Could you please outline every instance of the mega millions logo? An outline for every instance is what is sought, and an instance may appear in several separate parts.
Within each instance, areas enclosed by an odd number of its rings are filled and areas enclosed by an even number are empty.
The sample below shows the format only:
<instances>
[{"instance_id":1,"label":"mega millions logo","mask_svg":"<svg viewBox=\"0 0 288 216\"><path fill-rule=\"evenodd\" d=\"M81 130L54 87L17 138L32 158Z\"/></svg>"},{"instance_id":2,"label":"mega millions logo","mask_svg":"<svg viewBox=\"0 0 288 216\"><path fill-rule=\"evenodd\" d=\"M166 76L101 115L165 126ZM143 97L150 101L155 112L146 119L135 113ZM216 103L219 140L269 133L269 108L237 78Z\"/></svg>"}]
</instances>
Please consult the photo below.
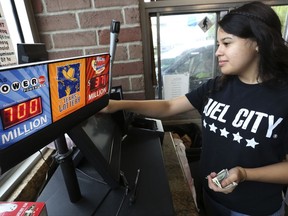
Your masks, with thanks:
<instances>
[{"instance_id":1,"label":"mega millions logo","mask_svg":"<svg viewBox=\"0 0 288 216\"><path fill-rule=\"evenodd\" d=\"M105 71L106 65L106 59L103 57L99 56L95 58L97 59L95 60L96 59L92 60L91 65L93 69L94 70L96 75L98 75Z\"/></svg>"}]
</instances>

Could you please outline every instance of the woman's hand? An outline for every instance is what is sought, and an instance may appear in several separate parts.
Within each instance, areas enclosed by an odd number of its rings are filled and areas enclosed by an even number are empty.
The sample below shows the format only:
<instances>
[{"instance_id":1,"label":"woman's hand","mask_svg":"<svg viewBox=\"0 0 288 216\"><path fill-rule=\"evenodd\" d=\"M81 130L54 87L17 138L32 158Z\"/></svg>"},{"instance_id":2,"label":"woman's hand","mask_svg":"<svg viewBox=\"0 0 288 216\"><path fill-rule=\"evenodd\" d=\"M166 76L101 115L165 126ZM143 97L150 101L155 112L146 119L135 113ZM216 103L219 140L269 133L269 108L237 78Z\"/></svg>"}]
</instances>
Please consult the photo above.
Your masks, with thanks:
<instances>
[{"instance_id":1,"label":"woman's hand","mask_svg":"<svg viewBox=\"0 0 288 216\"><path fill-rule=\"evenodd\" d=\"M232 192L236 187L239 183L245 181L246 177L247 177L245 169L241 167L237 167L233 168L228 171L229 173L228 177L221 181L221 187L219 187L214 183L212 179L215 177L216 177L217 173L213 172L209 175L207 177L208 181L208 185L210 189L216 192L221 192L227 194Z\"/></svg>"}]
</instances>

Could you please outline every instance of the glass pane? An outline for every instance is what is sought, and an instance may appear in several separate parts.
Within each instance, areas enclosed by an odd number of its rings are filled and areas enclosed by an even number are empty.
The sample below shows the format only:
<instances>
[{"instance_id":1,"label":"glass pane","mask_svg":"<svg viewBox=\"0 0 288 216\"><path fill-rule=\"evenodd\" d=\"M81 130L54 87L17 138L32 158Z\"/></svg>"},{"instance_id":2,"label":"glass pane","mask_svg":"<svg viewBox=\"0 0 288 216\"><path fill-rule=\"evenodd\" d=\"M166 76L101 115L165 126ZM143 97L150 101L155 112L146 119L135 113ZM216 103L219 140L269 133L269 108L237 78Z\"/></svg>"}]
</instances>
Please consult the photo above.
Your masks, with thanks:
<instances>
[{"instance_id":1,"label":"glass pane","mask_svg":"<svg viewBox=\"0 0 288 216\"><path fill-rule=\"evenodd\" d=\"M152 25L153 42L155 53L155 60L158 73L162 74L158 76L159 90L159 95L166 99L187 93L189 91L196 88L208 79L215 76L216 71L215 56L216 25L217 15L216 13L193 13L195 14L174 15L160 16L159 23L160 29L159 31L160 39L157 37L156 18L151 19ZM158 54L160 54L160 62L157 61L157 49L159 49ZM161 90L162 84L163 82L163 87Z\"/></svg>"},{"instance_id":2,"label":"glass pane","mask_svg":"<svg viewBox=\"0 0 288 216\"><path fill-rule=\"evenodd\" d=\"M288 6L286 5L284 6L274 6L272 7L279 17L281 21L282 25L282 33L285 40L288 41Z\"/></svg>"},{"instance_id":3,"label":"glass pane","mask_svg":"<svg viewBox=\"0 0 288 216\"><path fill-rule=\"evenodd\" d=\"M0 31L1 29L0 35L1 39L0 50L0 67L3 66L7 66L17 64L16 51L17 48L16 44L20 42L20 38L18 32L15 19L14 20L13 12L11 4L11 2L9 1L0 0Z\"/></svg>"},{"instance_id":4,"label":"glass pane","mask_svg":"<svg viewBox=\"0 0 288 216\"><path fill-rule=\"evenodd\" d=\"M0 39L1 43L0 46L0 56L1 54L0 62L0 66L6 66L10 65L17 64L17 43L35 43L34 38L38 38L34 35L39 33L32 32L31 23L33 23L33 20L29 20L27 8L29 8L29 1L23 0L13 0L9 1L5 0L0 0ZM30 19L32 19L33 16L30 16ZM19 16L21 18L18 20ZM24 32L21 30L25 30Z\"/></svg>"}]
</instances>

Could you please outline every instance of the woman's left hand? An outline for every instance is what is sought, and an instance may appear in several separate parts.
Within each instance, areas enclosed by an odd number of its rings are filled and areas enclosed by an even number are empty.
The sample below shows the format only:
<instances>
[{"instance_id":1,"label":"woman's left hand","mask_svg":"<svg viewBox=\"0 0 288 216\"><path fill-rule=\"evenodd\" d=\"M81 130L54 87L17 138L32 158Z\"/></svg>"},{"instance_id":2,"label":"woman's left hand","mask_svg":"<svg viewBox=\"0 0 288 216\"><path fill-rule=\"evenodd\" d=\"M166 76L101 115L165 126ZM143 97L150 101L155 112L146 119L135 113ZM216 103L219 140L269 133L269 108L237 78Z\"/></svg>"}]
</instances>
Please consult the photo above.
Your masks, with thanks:
<instances>
[{"instance_id":1,"label":"woman's left hand","mask_svg":"<svg viewBox=\"0 0 288 216\"><path fill-rule=\"evenodd\" d=\"M216 192L221 192L227 194L233 192L233 191L239 183L244 181L246 178L246 174L245 169L244 169L241 167L237 167L233 168L228 171L229 173L228 177L221 181L221 187L217 186L213 181L212 179L215 177L216 177L217 173L213 172L209 175L207 177L208 181L208 185L210 189Z\"/></svg>"}]
</instances>

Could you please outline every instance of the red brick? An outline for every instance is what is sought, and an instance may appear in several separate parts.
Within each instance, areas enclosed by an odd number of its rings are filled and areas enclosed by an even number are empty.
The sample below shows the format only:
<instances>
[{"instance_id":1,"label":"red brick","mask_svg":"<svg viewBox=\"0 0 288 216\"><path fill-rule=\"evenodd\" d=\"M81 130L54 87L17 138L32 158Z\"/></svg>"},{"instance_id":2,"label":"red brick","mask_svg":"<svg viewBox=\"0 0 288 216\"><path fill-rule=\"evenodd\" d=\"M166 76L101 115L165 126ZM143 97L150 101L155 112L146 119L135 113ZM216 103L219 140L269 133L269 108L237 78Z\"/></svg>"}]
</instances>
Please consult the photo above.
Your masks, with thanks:
<instances>
[{"instance_id":1,"label":"red brick","mask_svg":"<svg viewBox=\"0 0 288 216\"><path fill-rule=\"evenodd\" d=\"M96 47L98 48L93 48L85 49L85 54L87 55L94 54L105 53L109 53L109 49L111 48L107 47L102 47L100 48Z\"/></svg>"},{"instance_id":2,"label":"red brick","mask_svg":"<svg viewBox=\"0 0 288 216\"><path fill-rule=\"evenodd\" d=\"M139 14L139 0L93 0L95 4L89 0L31 0L33 5L38 31L39 29L40 41L45 43L50 59L56 59L79 56L97 53L109 53L110 47L110 26L112 18L121 22L119 37L119 41L116 47L116 55L113 67L113 80L112 85L122 85L124 90L124 98L129 99L145 99L143 59L143 53Z\"/></svg>"},{"instance_id":3,"label":"red brick","mask_svg":"<svg viewBox=\"0 0 288 216\"><path fill-rule=\"evenodd\" d=\"M141 59L143 58L143 54L142 45L136 45L132 44L134 45L129 45L129 49L130 59Z\"/></svg>"},{"instance_id":4,"label":"red brick","mask_svg":"<svg viewBox=\"0 0 288 216\"><path fill-rule=\"evenodd\" d=\"M119 37L119 42L122 43L131 42L140 41L142 40L141 35L141 31L140 27L134 27L130 28L125 28L120 30Z\"/></svg>"},{"instance_id":5,"label":"red brick","mask_svg":"<svg viewBox=\"0 0 288 216\"><path fill-rule=\"evenodd\" d=\"M49 59L58 59L72 57L81 56L83 55L83 51L81 50L70 50L68 51L49 52L48 54L49 56Z\"/></svg>"},{"instance_id":6,"label":"red brick","mask_svg":"<svg viewBox=\"0 0 288 216\"><path fill-rule=\"evenodd\" d=\"M116 45L115 56L115 61L121 61L128 60L127 46L126 48L126 46L122 46L119 44L120 45Z\"/></svg>"},{"instance_id":7,"label":"red brick","mask_svg":"<svg viewBox=\"0 0 288 216\"><path fill-rule=\"evenodd\" d=\"M134 91L144 90L144 78L142 77L132 77L131 80L131 90Z\"/></svg>"},{"instance_id":8,"label":"red brick","mask_svg":"<svg viewBox=\"0 0 288 216\"><path fill-rule=\"evenodd\" d=\"M124 99L131 100L142 100L146 99L145 97L145 93L143 92L136 92L138 93L131 92L133 93L129 92L124 92Z\"/></svg>"},{"instance_id":9,"label":"red brick","mask_svg":"<svg viewBox=\"0 0 288 216\"><path fill-rule=\"evenodd\" d=\"M48 50L53 49L53 45L52 40L50 35L46 34L40 34L40 42L45 43L46 50Z\"/></svg>"},{"instance_id":10,"label":"red brick","mask_svg":"<svg viewBox=\"0 0 288 216\"><path fill-rule=\"evenodd\" d=\"M36 20L39 31L43 32L61 30L74 29L78 28L77 22L76 19L75 14L73 14L69 13L69 14L58 15L44 16L40 16L36 17Z\"/></svg>"},{"instance_id":11,"label":"red brick","mask_svg":"<svg viewBox=\"0 0 288 216\"><path fill-rule=\"evenodd\" d=\"M122 30L120 26L120 31L118 36L119 42L120 43L133 42L137 41L141 41L141 31L140 27L124 28ZM98 31L99 39L99 44L101 45L105 45L110 43L110 29L108 30L100 30Z\"/></svg>"},{"instance_id":12,"label":"red brick","mask_svg":"<svg viewBox=\"0 0 288 216\"><path fill-rule=\"evenodd\" d=\"M31 1L32 6L34 13L38 14L36 13L42 13L43 11L43 5L41 0L31 0Z\"/></svg>"},{"instance_id":13,"label":"red brick","mask_svg":"<svg viewBox=\"0 0 288 216\"><path fill-rule=\"evenodd\" d=\"M121 14L121 10L116 9L114 10L101 11L85 12L79 13L79 19L81 28L101 27L110 26L111 22L113 19L118 21L121 23L123 23L123 19Z\"/></svg>"},{"instance_id":14,"label":"red brick","mask_svg":"<svg viewBox=\"0 0 288 216\"><path fill-rule=\"evenodd\" d=\"M95 7L111 7L120 6L124 6L139 5L139 0L124 0L126 1L122 0L94 0Z\"/></svg>"},{"instance_id":15,"label":"red brick","mask_svg":"<svg viewBox=\"0 0 288 216\"><path fill-rule=\"evenodd\" d=\"M125 77L117 79L112 79L112 86L122 86L122 90L125 91L131 91L129 79L129 77Z\"/></svg>"},{"instance_id":16,"label":"red brick","mask_svg":"<svg viewBox=\"0 0 288 216\"><path fill-rule=\"evenodd\" d=\"M68 11L70 10L91 8L90 0L47 0L45 1L46 3L47 10L48 12L63 11Z\"/></svg>"},{"instance_id":17,"label":"red brick","mask_svg":"<svg viewBox=\"0 0 288 216\"><path fill-rule=\"evenodd\" d=\"M115 56L115 60L113 61L121 61L128 60L127 46L122 46L119 44L120 45L116 45ZM86 49L85 52L87 55L97 53L109 53L110 51L110 46L106 46L108 47L94 48Z\"/></svg>"},{"instance_id":18,"label":"red brick","mask_svg":"<svg viewBox=\"0 0 288 216\"><path fill-rule=\"evenodd\" d=\"M140 19L139 9L137 8L125 8L124 11L126 24L137 24L141 22L139 21Z\"/></svg>"},{"instance_id":19,"label":"red brick","mask_svg":"<svg viewBox=\"0 0 288 216\"><path fill-rule=\"evenodd\" d=\"M98 30L97 34L99 38L99 45L109 45L110 43L110 30L104 29L106 30Z\"/></svg>"},{"instance_id":20,"label":"red brick","mask_svg":"<svg viewBox=\"0 0 288 216\"><path fill-rule=\"evenodd\" d=\"M91 31L84 31L86 32L81 32L65 33L61 33L53 35L53 39L55 47L56 48L67 48L85 46L95 46L96 44L96 36L95 32Z\"/></svg>"},{"instance_id":21,"label":"red brick","mask_svg":"<svg viewBox=\"0 0 288 216\"><path fill-rule=\"evenodd\" d=\"M119 76L132 75L136 75L143 74L143 62L141 61L137 61L139 62L134 62L120 63L114 62L113 71L113 76L115 77Z\"/></svg>"}]
</instances>

